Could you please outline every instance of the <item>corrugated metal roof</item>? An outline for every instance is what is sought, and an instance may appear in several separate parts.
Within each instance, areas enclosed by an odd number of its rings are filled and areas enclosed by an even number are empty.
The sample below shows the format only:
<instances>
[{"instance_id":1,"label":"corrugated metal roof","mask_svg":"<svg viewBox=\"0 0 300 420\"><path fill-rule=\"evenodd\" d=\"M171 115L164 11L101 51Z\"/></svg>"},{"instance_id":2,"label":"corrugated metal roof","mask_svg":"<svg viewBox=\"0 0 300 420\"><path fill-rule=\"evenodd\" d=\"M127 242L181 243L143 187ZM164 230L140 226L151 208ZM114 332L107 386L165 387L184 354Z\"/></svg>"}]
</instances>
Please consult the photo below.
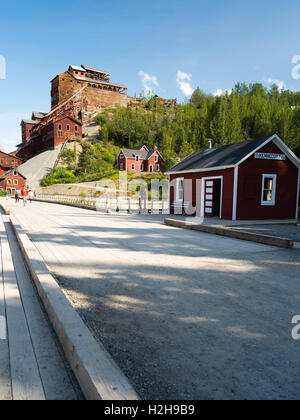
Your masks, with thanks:
<instances>
[{"instance_id":1,"label":"corrugated metal roof","mask_svg":"<svg viewBox=\"0 0 300 420\"><path fill-rule=\"evenodd\" d=\"M80 66L70 65L70 68L74 69L73 70L82 72L86 72L86 70L82 67Z\"/></svg>"},{"instance_id":2,"label":"corrugated metal roof","mask_svg":"<svg viewBox=\"0 0 300 420\"><path fill-rule=\"evenodd\" d=\"M36 118L44 118L47 114L48 113L37 112L33 112L32 115Z\"/></svg>"},{"instance_id":3,"label":"corrugated metal roof","mask_svg":"<svg viewBox=\"0 0 300 420\"><path fill-rule=\"evenodd\" d=\"M27 124L40 124L40 121L32 120L23 120L21 121Z\"/></svg>"},{"instance_id":4,"label":"corrugated metal roof","mask_svg":"<svg viewBox=\"0 0 300 420\"><path fill-rule=\"evenodd\" d=\"M102 81L91 79L87 78L83 79L73 75L73 77L77 80L84 81L95 84L100 84L105 85L122 88L127 89L127 87L125 85L117 83Z\"/></svg>"},{"instance_id":5,"label":"corrugated metal roof","mask_svg":"<svg viewBox=\"0 0 300 420\"><path fill-rule=\"evenodd\" d=\"M245 157L260 146L264 144L271 136L242 142L211 149L206 149L201 151L197 151L193 153L176 165L167 171L168 173L175 172L180 172L204 169L215 168L227 166L234 166L240 162Z\"/></svg>"},{"instance_id":6,"label":"corrugated metal roof","mask_svg":"<svg viewBox=\"0 0 300 420\"><path fill-rule=\"evenodd\" d=\"M110 71L109 73L108 71L95 68L88 66L82 65L82 66L86 71L90 71L103 74L110 75Z\"/></svg>"}]
</instances>

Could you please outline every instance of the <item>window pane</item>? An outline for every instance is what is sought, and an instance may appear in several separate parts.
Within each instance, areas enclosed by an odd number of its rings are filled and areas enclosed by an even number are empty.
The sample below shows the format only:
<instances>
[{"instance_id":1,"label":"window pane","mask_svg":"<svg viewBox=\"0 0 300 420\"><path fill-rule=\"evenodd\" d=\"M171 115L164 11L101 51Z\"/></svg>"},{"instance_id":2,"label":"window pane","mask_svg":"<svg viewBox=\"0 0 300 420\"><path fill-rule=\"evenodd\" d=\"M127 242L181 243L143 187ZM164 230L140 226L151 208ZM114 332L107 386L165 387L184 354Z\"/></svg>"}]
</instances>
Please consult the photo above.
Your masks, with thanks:
<instances>
[{"instance_id":1,"label":"window pane","mask_svg":"<svg viewBox=\"0 0 300 420\"><path fill-rule=\"evenodd\" d=\"M271 190L273 189L273 178L266 178L265 180L265 184L264 189Z\"/></svg>"},{"instance_id":2,"label":"window pane","mask_svg":"<svg viewBox=\"0 0 300 420\"><path fill-rule=\"evenodd\" d=\"M272 190L265 190L264 193L264 201L268 202L270 201L271 203L273 195L272 193Z\"/></svg>"}]
</instances>

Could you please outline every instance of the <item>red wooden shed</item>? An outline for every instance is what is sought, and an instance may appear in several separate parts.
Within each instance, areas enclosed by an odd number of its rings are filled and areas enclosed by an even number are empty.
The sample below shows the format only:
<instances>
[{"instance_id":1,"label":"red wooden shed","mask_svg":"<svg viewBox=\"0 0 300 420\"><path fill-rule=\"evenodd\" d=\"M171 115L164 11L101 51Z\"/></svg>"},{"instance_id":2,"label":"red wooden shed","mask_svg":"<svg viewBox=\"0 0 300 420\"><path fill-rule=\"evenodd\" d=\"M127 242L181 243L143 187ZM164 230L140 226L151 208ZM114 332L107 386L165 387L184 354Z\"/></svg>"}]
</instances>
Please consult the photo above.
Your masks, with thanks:
<instances>
[{"instance_id":1,"label":"red wooden shed","mask_svg":"<svg viewBox=\"0 0 300 420\"><path fill-rule=\"evenodd\" d=\"M230 220L256 220L279 219L293 220L298 219L300 167L300 161L297 157L277 135L195 152L173 167L168 172L170 180L170 205L172 210L184 209L187 214L203 217L215 217Z\"/></svg>"}]
</instances>

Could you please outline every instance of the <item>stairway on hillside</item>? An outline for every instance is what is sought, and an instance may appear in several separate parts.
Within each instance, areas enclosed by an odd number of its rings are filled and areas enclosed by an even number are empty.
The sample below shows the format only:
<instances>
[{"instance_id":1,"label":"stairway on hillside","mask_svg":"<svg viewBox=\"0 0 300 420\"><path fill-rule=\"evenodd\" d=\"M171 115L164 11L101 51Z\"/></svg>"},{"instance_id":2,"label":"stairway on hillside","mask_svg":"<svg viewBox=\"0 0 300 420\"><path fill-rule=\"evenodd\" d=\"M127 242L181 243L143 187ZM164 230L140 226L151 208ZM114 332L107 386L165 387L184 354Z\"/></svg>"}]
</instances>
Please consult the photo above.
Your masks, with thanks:
<instances>
[{"instance_id":1,"label":"stairway on hillside","mask_svg":"<svg viewBox=\"0 0 300 420\"><path fill-rule=\"evenodd\" d=\"M83 130L84 138L89 141L94 140L96 140L99 134L99 132L100 128L98 124L93 121L90 122L85 124L84 123Z\"/></svg>"},{"instance_id":2,"label":"stairway on hillside","mask_svg":"<svg viewBox=\"0 0 300 420\"><path fill-rule=\"evenodd\" d=\"M64 145L60 145L59 147L54 150L49 150L42 153L34 157L23 164L18 168L21 174L27 178L27 184L32 191L39 192L41 189L41 181L43 177L51 172L55 166L60 153Z\"/></svg>"}]
</instances>

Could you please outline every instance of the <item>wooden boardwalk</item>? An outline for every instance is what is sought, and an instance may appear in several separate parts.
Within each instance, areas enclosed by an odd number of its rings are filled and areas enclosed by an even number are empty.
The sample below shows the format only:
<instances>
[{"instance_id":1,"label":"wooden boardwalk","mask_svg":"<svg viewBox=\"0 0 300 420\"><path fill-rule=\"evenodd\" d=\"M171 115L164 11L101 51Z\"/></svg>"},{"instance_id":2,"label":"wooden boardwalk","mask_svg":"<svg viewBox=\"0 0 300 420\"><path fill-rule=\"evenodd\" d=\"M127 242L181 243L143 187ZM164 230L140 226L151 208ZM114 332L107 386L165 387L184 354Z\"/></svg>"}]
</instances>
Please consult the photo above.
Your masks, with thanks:
<instances>
[{"instance_id":1,"label":"wooden boardwalk","mask_svg":"<svg viewBox=\"0 0 300 420\"><path fill-rule=\"evenodd\" d=\"M65 359L63 352L49 323L25 264L14 234L6 216L0 216L1 262L0 291L0 400L75 400L84 398Z\"/></svg>"}]
</instances>

